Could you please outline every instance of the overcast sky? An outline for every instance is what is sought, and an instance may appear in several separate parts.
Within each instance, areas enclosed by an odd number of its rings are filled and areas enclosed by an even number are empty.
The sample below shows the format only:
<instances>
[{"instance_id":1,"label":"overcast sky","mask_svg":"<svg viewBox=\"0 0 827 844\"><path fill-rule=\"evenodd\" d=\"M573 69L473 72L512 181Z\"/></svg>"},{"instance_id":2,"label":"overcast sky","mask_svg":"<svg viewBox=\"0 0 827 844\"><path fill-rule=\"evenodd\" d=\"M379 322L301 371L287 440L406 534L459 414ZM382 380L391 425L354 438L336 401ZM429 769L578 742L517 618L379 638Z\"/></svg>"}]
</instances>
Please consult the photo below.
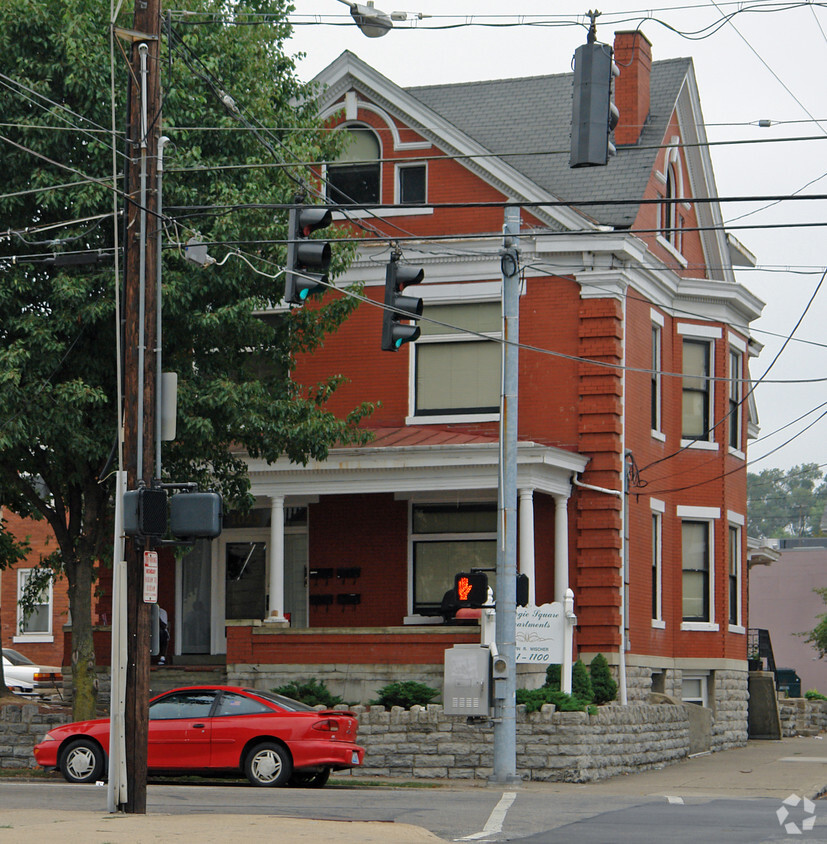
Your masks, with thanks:
<instances>
[{"instance_id":1,"label":"overcast sky","mask_svg":"<svg viewBox=\"0 0 827 844\"><path fill-rule=\"evenodd\" d=\"M654 60L688 56L693 58L709 140L740 139L761 142L711 148L719 195L723 197L827 193L827 90L824 68L827 63L827 9L790 3L674 3L643 11L633 2L610 0L599 5L598 40L612 43L615 31L640 28L652 43ZM368 39L354 26L331 26L349 21L348 7L335 0L297 0L294 22L315 21L310 25L298 25L288 48L308 55L298 63L301 77L309 80L347 48L400 86L431 84L569 72L574 49L586 40L585 7L559 5L533 0L500 3L484 0L419 0L409 7L400 0L375 0L378 9L432 15L413 26L403 22L382 38ZM779 203L727 203L722 210L731 232L757 257L759 270L737 270L738 281L767 303L761 318L753 324L753 336L765 346L760 357L752 363L752 377L762 376L803 314L827 267L827 227L765 228L770 225L827 222L827 202L817 200ZM822 383L761 384L756 391L762 438L750 445L750 471L771 467L787 468L807 461L827 465L827 379ZM827 279L788 344L766 378L788 382L827 377ZM520 23L509 27L462 26L437 32L430 27L471 23ZM769 454L823 414L824 418L774 453ZM682 37L673 31L692 32L709 27L700 39ZM817 140L765 143L770 140L811 136ZM539 16L560 26L531 26ZM761 129L756 123L766 118L780 124ZM726 23L715 25L740 8L746 8ZM784 430L779 429L811 411L815 411Z\"/></svg>"}]
</instances>

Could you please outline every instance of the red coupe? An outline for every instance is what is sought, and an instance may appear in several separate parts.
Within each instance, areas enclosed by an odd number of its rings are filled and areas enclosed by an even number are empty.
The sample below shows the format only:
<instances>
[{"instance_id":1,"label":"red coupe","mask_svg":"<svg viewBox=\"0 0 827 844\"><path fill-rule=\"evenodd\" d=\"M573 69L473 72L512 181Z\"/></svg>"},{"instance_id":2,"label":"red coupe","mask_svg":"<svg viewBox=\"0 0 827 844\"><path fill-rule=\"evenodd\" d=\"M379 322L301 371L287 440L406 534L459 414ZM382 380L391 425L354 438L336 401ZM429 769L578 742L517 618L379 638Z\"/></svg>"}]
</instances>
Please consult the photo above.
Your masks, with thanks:
<instances>
[{"instance_id":1,"label":"red coupe","mask_svg":"<svg viewBox=\"0 0 827 844\"><path fill-rule=\"evenodd\" d=\"M354 713L338 710L318 710L299 702L270 692L225 686L179 688L154 697L149 703L148 768L151 773L186 773L241 772L256 786L297 785L307 787L324 787L332 770L341 770L361 765L365 750L356 744L358 723ZM45 768L58 768L70 783L91 783L105 778L109 745L109 718L73 723L50 730L33 751L38 764Z\"/></svg>"}]
</instances>

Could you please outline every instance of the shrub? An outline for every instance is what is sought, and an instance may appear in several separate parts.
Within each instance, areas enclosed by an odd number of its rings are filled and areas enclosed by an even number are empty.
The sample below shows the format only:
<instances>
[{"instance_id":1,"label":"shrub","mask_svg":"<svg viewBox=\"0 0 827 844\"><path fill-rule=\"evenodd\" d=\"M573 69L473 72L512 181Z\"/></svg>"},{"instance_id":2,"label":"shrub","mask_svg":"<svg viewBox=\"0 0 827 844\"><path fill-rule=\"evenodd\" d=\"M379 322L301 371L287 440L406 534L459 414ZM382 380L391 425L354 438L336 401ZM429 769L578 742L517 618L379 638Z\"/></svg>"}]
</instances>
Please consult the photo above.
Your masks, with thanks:
<instances>
[{"instance_id":1,"label":"shrub","mask_svg":"<svg viewBox=\"0 0 827 844\"><path fill-rule=\"evenodd\" d=\"M549 664L546 670L546 677L545 686L553 689L560 690L561 686L561 666L558 664Z\"/></svg>"},{"instance_id":2,"label":"shrub","mask_svg":"<svg viewBox=\"0 0 827 844\"><path fill-rule=\"evenodd\" d=\"M815 689L805 691L804 697L809 700L827 700L827 696L822 694Z\"/></svg>"},{"instance_id":3,"label":"shrub","mask_svg":"<svg viewBox=\"0 0 827 844\"><path fill-rule=\"evenodd\" d=\"M316 679L311 679L305 682L292 681L285 685L271 690L275 693L289 697L311 706L322 705L329 709L344 702L342 698L331 693L323 682Z\"/></svg>"},{"instance_id":4,"label":"shrub","mask_svg":"<svg viewBox=\"0 0 827 844\"><path fill-rule=\"evenodd\" d=\"M618 687L616 682L613 678L606 658L602 653L598 653L591 662L589 668L594 702L598 704L606 703L615 699L617 695Z\"/></svg>"},{"instance_id":5,"label":"shrub","mask_svg":"<svg viewBox=\"0 0 827 844\"><path fill-rule=\"evenodd\" d=\"M572 696L580 699L589 703L594 699L594 694L591 681L588 670L582 660L578 659L573 665L572 674Z\"/></svg>"},{"instance_id":6,"label":"shrub","mask_svg":"<svg viewBox=\"0 0 827 844\"><path fill-rule=\"evenodd\" d=\"M408 709L415 705L426 706L440 691L417 681L401 681L388 684L380 689L376 700L370 701L371 705L382 705L388 708L398 706Z\"/></svg>"},{"instance_id":7,"label":"shrub","mask_svg":"<svg viewBox=\"0 0 827 844\"><path fill-rule=\"evenodd\" d=\"M520 689L516 690L516 704L521 705L525 704L527 713L539 711L543 705L547 703L554 704L558 711L585 711L589 702L580 699L573 695L569 695L561 691L545 686L540 688L532 690Z\"/></svg>"}]
</instances>

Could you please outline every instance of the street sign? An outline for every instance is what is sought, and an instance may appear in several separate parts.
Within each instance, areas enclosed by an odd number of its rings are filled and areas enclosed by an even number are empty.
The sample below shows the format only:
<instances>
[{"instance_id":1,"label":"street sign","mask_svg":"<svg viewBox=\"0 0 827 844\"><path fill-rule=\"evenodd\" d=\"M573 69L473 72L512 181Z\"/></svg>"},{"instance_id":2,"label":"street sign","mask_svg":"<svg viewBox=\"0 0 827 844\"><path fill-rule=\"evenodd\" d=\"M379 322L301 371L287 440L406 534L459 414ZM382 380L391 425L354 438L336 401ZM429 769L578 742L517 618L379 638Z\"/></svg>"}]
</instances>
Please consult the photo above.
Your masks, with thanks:
<instances>
[{"instance_id":1,"label":"street sign","mask_svg":"<svg viewBox=\"0 0 827 844\"><path fill-rule=\"evenodd\" d=\"M144 584L143 599L144 603L157 603L158 599L158 553L154 551L144 551Z\"/></svg>"}]
</instances>

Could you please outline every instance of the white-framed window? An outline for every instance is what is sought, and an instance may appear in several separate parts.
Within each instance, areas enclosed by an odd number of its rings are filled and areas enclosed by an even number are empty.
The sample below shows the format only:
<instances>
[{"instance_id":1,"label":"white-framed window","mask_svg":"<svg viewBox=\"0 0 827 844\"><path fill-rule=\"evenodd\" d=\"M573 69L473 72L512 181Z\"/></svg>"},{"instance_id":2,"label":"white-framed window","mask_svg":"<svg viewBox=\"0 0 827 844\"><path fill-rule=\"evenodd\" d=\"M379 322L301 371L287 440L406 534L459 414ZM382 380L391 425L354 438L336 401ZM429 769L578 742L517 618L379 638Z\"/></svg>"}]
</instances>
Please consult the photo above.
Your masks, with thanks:
<instances>
[{"instance_id":1,"label":"white-framed window","mask_svg":"<svg viewBox=\"0 0 827 844\"><path fill-rule=\"evenodd\" d=\"M741 593L742 589L742 539L745 520L743 515L728 510L728 614L729 632L746 633L743 625Z\"/></svg>"},{"instance_id":2,"label":"white-framed window","mask_svg":"<svg viewBox=\"0 0 827 844\"><path fill-rule=\"evenodd\" d=\"M715 543L715 520L720 518L720 508L679 506L676 512L681 521L682 599L682 630L718 630L714 615L715 577L714 555Z\"/></svg>"},{"instance_id":3,"label":"white-framed window","mask_svg":"<svg viewBox=\"0 0 827 844\"><path fill-rule=\"evenodd\" d=\"M709 675L705 673L693 673L683 672L682 677L681 698L684 703L690 703L701 706L708 706Z\"/></svg>"},{"instance_id":4,"label":"white-framed window","mask_svg":"<svg viewBox=\"0 0 827 844\"><path fill-rule=\"evenodd\" d=\"M402 163L396 165L395 172L396 176L395 183L395 203L400 204L408 204L423 203L427 201L427 167L425 163L414 163L408 164Z\"/></svg>"},{"instance_id":5,"label":"white-framed window","mask_svg":"<svg viewBox=\"0 0 827 844\"><path fill-rule=\"evenodd\" d=\"M494 501L459 504L411 504L411 612L415 615L438 616L446 593L453 588L456 573L485 569L490 587L496 591L495 571L496 567L497 507Z\"/></svg>"},{"instance_id":6,"label":"white-framed window","mask_svg":"<svg viewBox=\"0 0 827 844\"><path fill-rule=\"evenodd\" d=\"M688 203L680 200L685 196L683 165L679 150L680 140L679 136L673 136L665 154L662 171L658 171L658 177L663 186L663 201L660 205L658 225L659 231L656 237L658 243L662 246L683 266L687 266L687 262L683 254L683 231L685 223L681 210L690 207Z\"/></svg>"},{"instance_id":7,"label":"white-framed window","mask_svg":"<svg viewBox=\"0 0 827 844\"><path fill-rule=\"evenodd\" d=\"M728 374L728 441L730 453L734 453L739 457L744 457L743 446L744 392L744 365L746 346L731 333L729 339Z\"/></svg>"},{"instance_id":8,"label":"white-framed window","mask_svg":"<svg viewBox=\"0 0 827 844\"><path fill-rule=\"evenodd\" d=\"M331 162L326 168L326 196L329 203L339 205L368 205L381 202L381 147L378 137L368 126L359 124L350 124L339 130L347 134L344 151L336 162Z\"/></svg>"},{"instance_id":9,"label":"white-framed window","mask_svg":"<svg viewBox=\"0 0 827 844\"><path fill-rule=\"evenodd\" d=\"M655 439L665 440L662 428L662 407L663 327L664 323L663 317L652 308L651 316L650 407L651 434Z\"/></svg>"},{"instance_id":10,"label":"white-framed window","mask_svg":"<svg viewBox=\"0 0 827 844\"><path fill-rule=\"evenodd\" d=\"M682 439L709 441L711 437L712 413L712 362L713 346L710 341L692 338L683 338L683 352L682 429Z\"/></svg>"},{"instance_id":11,"label":"white-framed window","mask_svg":"<svg viewBox=\"0 0 827 844\"><path fill-rule=\"evenodd\" d=\"M53 641L52 618L52 586L51 581L41 590L34 608L28 618L24 618L23 610L19 602L23 596L27 581L34 570L30 568L17 569L17 634L13 637L15 641Z\"/></svg>"},{"instance_id":12,"label":"white-framed window","mask_svg":"<svg viewBox=\"0 0 827 844\"><path fill-rule=\"evenodd\" d=\"M655 499L650 499L651 519L651 621L652 627L662 629L666 627L663 615L663 573L662 569L663 553L662 543L663 539L663 515L665 511L665 502Z\"/></svg>"},{"instance_id":13,"label":"white-framed window","mask_svg":"<svg viewBox=\"0 0 827 844\"><path fill-rule=\"evenodd\" d=\"M411 418L418 423L465 420L485 421L498 419L501 393L501 345L492 341L502 336L501 305L499 301L483 302L474 301L451 304L426 304L420 321L421 333L411 354L412 372Z\"/></svg>"}]
</instances>

